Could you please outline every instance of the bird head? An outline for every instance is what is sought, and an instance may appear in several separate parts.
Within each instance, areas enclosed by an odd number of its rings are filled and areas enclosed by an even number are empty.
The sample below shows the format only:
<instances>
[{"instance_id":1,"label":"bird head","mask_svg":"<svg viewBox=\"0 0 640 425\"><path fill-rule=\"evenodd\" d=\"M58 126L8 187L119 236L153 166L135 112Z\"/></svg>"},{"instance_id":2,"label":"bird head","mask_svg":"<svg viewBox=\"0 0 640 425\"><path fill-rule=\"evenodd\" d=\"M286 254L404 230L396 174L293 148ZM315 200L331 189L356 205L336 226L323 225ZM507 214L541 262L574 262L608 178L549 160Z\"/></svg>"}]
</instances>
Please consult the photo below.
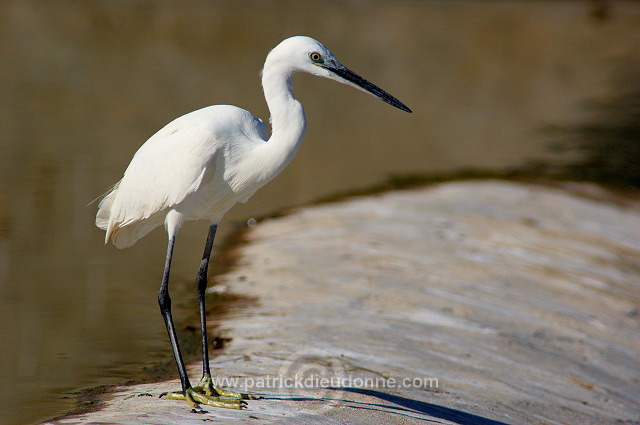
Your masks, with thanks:
<instances>
[{"instance_id":1,"label":"bird head","mask_svg":"<svg viewBox=\"0 0 640 425\"><path fill-rule=\"evenodd\" d=\"M304 36L295 36L284 40L270 52L264 66L282 66L290 70L291 74L298 72L305 72L316 76L330 79L356 88L374 96L385 102L402 110L411 113L409 108L396 98L374 84L363 78L346 67L323 45L313 38Z\"/></svg>"}]
</instances>

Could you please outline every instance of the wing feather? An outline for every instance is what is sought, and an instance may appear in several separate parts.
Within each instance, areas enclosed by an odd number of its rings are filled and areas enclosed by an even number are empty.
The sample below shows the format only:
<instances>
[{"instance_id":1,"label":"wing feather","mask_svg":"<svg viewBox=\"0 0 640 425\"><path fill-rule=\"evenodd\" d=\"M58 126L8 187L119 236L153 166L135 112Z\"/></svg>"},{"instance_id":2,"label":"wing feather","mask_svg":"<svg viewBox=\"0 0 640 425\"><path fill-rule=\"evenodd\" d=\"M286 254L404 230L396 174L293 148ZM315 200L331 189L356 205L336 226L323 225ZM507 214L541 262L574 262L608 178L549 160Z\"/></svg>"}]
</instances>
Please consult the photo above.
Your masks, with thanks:
<instances>
[{"instance_id":1,"label":"wing feather","mask_svg":"<svg viewBox=\"0 0 640 425\"><path fill-rule=\"evenodd\" d=\"M189 196L208 184L209 190L226 190L223 181L218 188L212 188L208 180L217 174L224 175L225 170L216 170L216 163L224 164L231 149L248 149L253 143L264 143L268 134L265 124L246 111L229 105L217 105L198 110L176 119L155 134L137 151L125 172L123 177L101 201L96 218L96 226L106 230L105 242L112 240L117 247L121 248L132 245L140 238L162 223L168 210L183 202ZM239 151L229 157L241 158L243 154ZM210 193L205 196L216 196Z\"/></svg>"},{"instance_id":2,"label":"wing feather","mask_svg":"<svg viewBox=\"0 0 640 425\"><path fill-rule=\"evenodd\" d=\"M149 220L153 216L180 203L188 196L198 190L207 171L216 164L213 161L217 148L214 137L208 129L200 127L183 127L160 132L153 136L138 150L117 186L101 201L96 219L96 225L107 230L105 241L118 236L119 229L147 220L155 227L161 224L163 220Z\"/></svg>"}]
</instances>

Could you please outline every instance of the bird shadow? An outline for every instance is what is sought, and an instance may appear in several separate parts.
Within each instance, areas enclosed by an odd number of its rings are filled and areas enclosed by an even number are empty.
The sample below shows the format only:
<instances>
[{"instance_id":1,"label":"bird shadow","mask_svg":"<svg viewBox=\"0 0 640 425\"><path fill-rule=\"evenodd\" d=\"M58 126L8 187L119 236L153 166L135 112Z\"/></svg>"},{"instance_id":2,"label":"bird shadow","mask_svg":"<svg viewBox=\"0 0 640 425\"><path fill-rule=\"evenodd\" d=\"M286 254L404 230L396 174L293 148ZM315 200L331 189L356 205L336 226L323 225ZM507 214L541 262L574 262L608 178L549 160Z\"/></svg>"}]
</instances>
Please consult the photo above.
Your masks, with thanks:
<instances>
[{"instance_id":1,"label":"bird shadow","mask_svg":"<svg viewBox=\"0 0 640 425\"><path fill-rule=\"evenodd\" d=\"M382 401L392 403L397 406L384 405L373 403L374 405L388 409L401 410L425 414L440 419L449 421L461 425L508 425L507 423L487 418L455 409L396 395L370 389L356 388L332 388L339 391L355 393L377 398Z\"/></svg>"},{"instance_id":2,"label":"bird shadow","mask_svg":"<svg viewBox=\"0 0 640 425\"><path fill-rule=\"evenodd\" d=\"M343 387L330 387L323 389L337 392L334 397L328 396L321 399L326 402L341 402L348 403L350 408L366 410L372 410L398 414L433 423L440 422L434 419L445 420L460 425L509 425L509 424L455 409L396 395L370 389ZM352 393L377 398L381 402L371 402L348 400L338 393ZM291 402L318 401L318 398L302 397L290 395L286 399ZM267 399L282 399L282 397L265 395ZM420 418L413 415L422 414L430 416L432 418Z\"/></svg>"}]
</instances>

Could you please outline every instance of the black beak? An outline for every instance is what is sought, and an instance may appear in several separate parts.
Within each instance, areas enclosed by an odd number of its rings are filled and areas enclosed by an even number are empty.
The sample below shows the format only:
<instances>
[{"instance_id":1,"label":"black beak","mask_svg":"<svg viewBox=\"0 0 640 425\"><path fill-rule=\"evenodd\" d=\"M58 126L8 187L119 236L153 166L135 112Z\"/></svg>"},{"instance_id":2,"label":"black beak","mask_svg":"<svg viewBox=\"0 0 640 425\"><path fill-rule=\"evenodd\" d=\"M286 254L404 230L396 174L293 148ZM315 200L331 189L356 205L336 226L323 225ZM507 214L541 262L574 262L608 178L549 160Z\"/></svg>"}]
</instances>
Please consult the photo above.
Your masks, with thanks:
<instances>
[{"instance_id":1,"label":"black beak","mask_svg":"<svg viewBox=\"0 0 640 425\"><path fill-rule=\"evenodd\" d=\"M412 113L411 109L409 108L396 98L369 81L361 77L342 65L333 66L323 65L319 65L323 68L335 74L348 82L369 93L383 101L397 108L409 113Z\"/></svg>"}]
</instances>

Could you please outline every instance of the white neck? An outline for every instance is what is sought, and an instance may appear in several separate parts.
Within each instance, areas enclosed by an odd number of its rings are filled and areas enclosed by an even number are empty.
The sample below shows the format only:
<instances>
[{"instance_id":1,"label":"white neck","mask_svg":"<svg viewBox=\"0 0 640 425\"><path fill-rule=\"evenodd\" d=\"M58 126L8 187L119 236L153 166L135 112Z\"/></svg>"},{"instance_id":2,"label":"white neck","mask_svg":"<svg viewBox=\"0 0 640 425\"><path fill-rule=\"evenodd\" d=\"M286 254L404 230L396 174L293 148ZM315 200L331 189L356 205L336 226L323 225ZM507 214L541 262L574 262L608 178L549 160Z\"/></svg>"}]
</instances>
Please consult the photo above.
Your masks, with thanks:
<instances>
[{"instance_id":1,"label":"white neck","mask_svg":"<svg viewBox=\"0 0 640 425\"><path fill-rule=\"evenodd\" d=\"M306 129L306 121L303 107L293 96L291 85L292 70L275 64L271 66L265 65L262 77L262 83L265 97L271 116L271 123L272 131L271 136L265 146L262 154L266 156L265 160L269 160L273 168L273 178L288 164L295 154L301 143Z\"/></svg>"}]
</instances>

